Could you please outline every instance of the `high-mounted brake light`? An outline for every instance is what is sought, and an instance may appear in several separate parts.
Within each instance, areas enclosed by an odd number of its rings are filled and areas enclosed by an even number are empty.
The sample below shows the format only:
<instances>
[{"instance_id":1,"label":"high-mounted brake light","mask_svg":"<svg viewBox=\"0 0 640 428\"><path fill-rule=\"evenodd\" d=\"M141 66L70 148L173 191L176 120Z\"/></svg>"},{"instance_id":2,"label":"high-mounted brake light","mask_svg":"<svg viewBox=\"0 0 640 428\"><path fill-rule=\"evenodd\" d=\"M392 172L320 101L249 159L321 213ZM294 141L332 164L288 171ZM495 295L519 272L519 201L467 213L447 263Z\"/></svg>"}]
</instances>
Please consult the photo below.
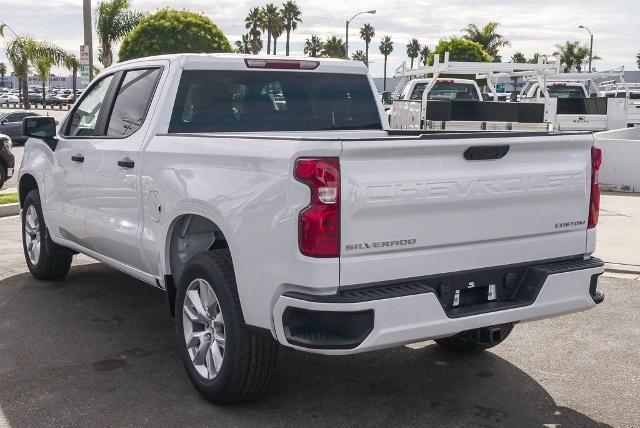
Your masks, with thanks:
<instances>
[{"instance_id":1,"label":"high-mounted brake light","mask_svg":"<svg viewBox=\"0 0 640 428\"><path fill-rule=\"evenodd\" d=\"M598 181L598 174L602 161L602 150L597 147L591 147L591 186L589 210L588 221L588 228L594 228L598 224L600 205L600 198L601 194Z\"/></svg>"},{"instance_id":2,"label":"high-mounted brake light","mask_svg":"<svg viewBox=\"0 0 640 428\"><path fill-rule=\"evenodd\" d=\"M568 85L565 83L555 83L551 86L554 87L565 87Z\"/></svg>"},{"instance_id":3,"label":"high-mounted brake light","mask_svg":"<svg viewBox=\"0 0 640 428\"><path fill-rule=\"evenodd\" d=\"M454 82L454 80L443 79L439 79L435 82L441 84L453 84Z\"/></svg>"},{"instance_id":4,"label":"high-mounted brake light","mask_svg":"<svg viewBox=\"0 0 640 428\"><path fill-rule=\"evenodd\" d=\"M245 58L245 65L249 68L276 69L313 70L319 66L320 62L318 61L296 60L267 59L253 59Z\"/></svg>"},{"instance_id":5,"label":"high-mounted brake light","mask_svg":"<svg viewBox=\"0 0 640 428\"><path fill-rule=\"evenodd\" d=\"M301 158L296 161L294 175L296 179L309 187L311 195L309 205L299 213L299 249L302 254L312 257L338 257L340 253L340 173L339 158L322 157L320 158Z\"/></svg>"}]
</instances>

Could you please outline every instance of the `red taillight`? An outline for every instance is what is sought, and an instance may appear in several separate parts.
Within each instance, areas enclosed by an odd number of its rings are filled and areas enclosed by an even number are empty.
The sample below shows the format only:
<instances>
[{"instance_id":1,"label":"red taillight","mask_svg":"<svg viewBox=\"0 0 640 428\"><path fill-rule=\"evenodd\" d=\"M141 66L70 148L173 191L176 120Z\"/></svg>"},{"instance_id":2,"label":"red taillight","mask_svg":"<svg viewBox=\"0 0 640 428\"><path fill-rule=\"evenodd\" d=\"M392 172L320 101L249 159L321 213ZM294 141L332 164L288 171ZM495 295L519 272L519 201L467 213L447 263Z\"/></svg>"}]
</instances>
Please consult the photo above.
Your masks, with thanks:
<instances>
[{"instance_id":1,"label":"red taillight","mask_svg":"<svg viewBox=\"0 0 640 428\"><path fill-rule=\"evenodd\" d=\"M338 158L301 158L296 161L295 168L295 178L308 186L311 192L310 203L299 215L299 249L302 254L312 257L338 257L340 252L340 168Z\"/></svg>"},{"instance_id":2,"label":"red taillight","mask_svg":"<svg viewBox=\"0 0 640 428\"><path fill-rule=\"evenodd\" d=\"M591 150L591 187L589 211L588 222L588 228L594 228L598 224L600 205L600 190L598 180L598 174L602 161L602 152L600 148L592 147Z\"/></svg>"},{"instance_id":3,"label":"red taillight","mask_svg":"<svg viewBox=\"0 0 640 428\"><path fill-rule=\"evenodd\" d=\"M320 63L319 61L297 60L264 59L252 59L246 58L245 61L247 68L278 69L315 70Z\"/></svg>"}]
</instances>

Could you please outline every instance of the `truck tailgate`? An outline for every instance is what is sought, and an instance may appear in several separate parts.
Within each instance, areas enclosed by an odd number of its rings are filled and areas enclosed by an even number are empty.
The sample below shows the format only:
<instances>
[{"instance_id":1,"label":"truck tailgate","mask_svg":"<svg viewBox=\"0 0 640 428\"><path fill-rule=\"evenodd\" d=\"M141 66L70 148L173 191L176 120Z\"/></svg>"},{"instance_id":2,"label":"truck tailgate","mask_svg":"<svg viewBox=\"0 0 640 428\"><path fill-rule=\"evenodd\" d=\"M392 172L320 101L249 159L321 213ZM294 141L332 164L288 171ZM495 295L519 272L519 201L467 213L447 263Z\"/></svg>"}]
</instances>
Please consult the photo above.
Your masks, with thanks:
<instances>
[{"instance_id":1,"label":"truck tailgate","mask_svg":"<svg viewBox=\"0 0 640 428\"><path fill-rule=\"evenodd\" d=\"M340 285L363 284L401 278L407 278L585 254L592 136L588 134L518 135L429 134L421 137L362 140L344 140L340 164L342 188ZM507 145L509 151L500 159L467 160L464 153L471 148L469 157L492 157Z\"/></svg>"}]
</instances>

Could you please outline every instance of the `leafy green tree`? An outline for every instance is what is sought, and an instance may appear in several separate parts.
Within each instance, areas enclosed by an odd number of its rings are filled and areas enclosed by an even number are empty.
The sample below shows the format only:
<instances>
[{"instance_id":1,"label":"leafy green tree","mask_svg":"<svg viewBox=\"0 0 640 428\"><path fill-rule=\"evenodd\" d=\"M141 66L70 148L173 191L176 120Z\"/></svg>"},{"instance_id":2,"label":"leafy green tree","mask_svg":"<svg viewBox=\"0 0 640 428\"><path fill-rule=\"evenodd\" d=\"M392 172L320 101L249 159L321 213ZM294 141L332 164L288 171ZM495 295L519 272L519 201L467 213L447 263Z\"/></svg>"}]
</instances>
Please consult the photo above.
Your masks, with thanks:
<instances>
[{"instance_id":1,"label":"leafy green tree","mask_svg":"<svg viewBox=\"0 0 640 428\"><path fill-rule=\"evenodd\" d=\"M48 60L53 65L61 65L67 53L62 49L50 43L36 40L27 36L17 36L7 44L6 50L6 54L13 67L14 72L19 79L22 96L22 100L23 108L30 109L28 93L28 74L30 65L35 67L38 62Z\"/></svg>"},{"instance_id":2,"label":"leafy green tree","mask_svg":"<svg viewBox=\"0 0 640 428\"><path fill-rule=\"evenodd\" d=\"M278 18L279 14L278 7L272 3L268 3L262 10L263 21L262 24L262 29L267 32L267 55L271 54L271 41L273 30L274 24Z\"/></svg>"},{"instance_id":3,"label":"leafy green tree","mask_svg":"<svg viewBox=\"0 0 640 428\"><path fill-rule=\"evenodd\" d=\"M387 91L386 90L387 70L387 62L388 56L392 53L393 49L393 43L390 36L384 36L381 40L379 47L379 51L384 57L384 71L383 90Z\"/></svg>"},{"instance_id":4,"label":"leafy green tree","mask_svg":"<svg viewBox=\"0 0 640 428\"><path fill-rule=\"evenodd\" d=\"M431 54L431 52L430 48L426 45L425 45L423 46L422 46L419 52L420 61L424 66L428 65L429 58Z\"/></svg>"},{"instance_id":5,"label":"leafy green tree","mask_svg":"<svg viewBox=\"0 0 640 428\"><path fill-rule=\"evenodd\" d=\"M74 98L75 99L76 88L76 83L77 73L80 66L80 62L76 56L72 54L69 54L64 57L63 62L64 66L72 72L72 86Z\"/></svg>"},{"instance_id":6,"label":"leafy green tree","mask_svg":"<svg viewBox=\"0 0 640 428\"><path fill-rule=\"evenodd\" d=\"M284 25L286 33L286 56L289 56L290 48L290 36L291 32L297 29L298 24L302 22L301 16L301 12L297 4L293 0L288 0L283 4L282 9L282 15L285 21Z\"/></svg>"},{"instance_id":7,"label":"leafy green tree","mask_svg":"<svg viewBox=\"0 0 640 428\"><path fill-rule=\"evenodd\" d=\"M304 54L305 54L311 57L319 57L322 53L324 49L324 43L317 35L312 35L310 39L306 39L304 47Z\"/></svg>"},{"instance_id":8,"label":"leafy green tree","mask_svg":"<svg viewBox=\"0 0 640 428\"><path fill-rule=\"evenodd\" d=\"M105 68L113 64L113 44L121 40L135 28L138 24L146 15L146 13L130 10L130 0L105 0L98 2L96 10L96 32L98 36L99 52L99 57L100 61Z\"/></svg>"},{"instance_id":9,"label":"leafy green tree","mask_svg":"<svg viewBox=\"0 0 640 428\"><path fill-rule=\"evenodd\" d=\"M419 57L420 51L420 45L417 39L414 38L410 40L410 41L406 46L406 52L411 61L411 68L413 68L414 63L414 59Z\"/></svg>"},{"instance_id":10,"label":"leafy green tree","mask_svg":"<svg viewBox=\"0 0 640 428\"><path fill-rule=\"evenodd\" d=\"M640 69L640 54L639 52L636 56L636 63L639 69Z\"/></svg>"},{"instance_id":11,"label":"leafy green tree","mask_svg":"<svg viewBox=\"0 0 640 428\"><path fill-rule=\"evenodd\" d=\"M369 46L371 41L375 35L375 28L371 24L367 23L362 26L360 30L360 35L361 39L365 41L365 59L364 61L368 68L369 62L368 56L369 52Z\"/></svg>"},{"instance_id":12,"label":"leafy green tree","mask_svg":"<svg viewBox=\"0 0 640 428\"><path fill-rule=\"evenodd\" d=\"M249 33L251 37L251 53L255 55L259 53L263 46L261 38L261 30L263 26L264 21L264 17L262 11L259 7L255 7L250 9L249 13L245 19L245 28L249 30Z\"/></svg>"},{"instance_id":13,"label":"leafy green tree","mask_svg":"<svg viewBox=\"0 0 640 428\"><path fill-rule=\"evenodd\" d=\"M0 63L0 69L1 83L0 87L4 87L4 79L7 72L7 67L5 63Z\"/></svg>"},{"instance_id":14,"label":"leafy green tree","mask_svg":"<svg viewBox=\"0 0 640 428\"><path fill-rule=\"evenodd\" d=\"M353 53L352 54L352 59L357 61L361 61L366 64L366 53L361 50L357 50Z\"/></svg>"},{"instance_id":15,"label":"leafy green tree","mask_svg":"<svg viewBox=\"0 0 640 428\"><path fill-rule=\"evenodd\" d=\"M463 38L480 44L485 51L490 55L495 62L500 62L501 58L498 52L500 47L510 46L510 42L496 31L500 23L494 22L490 22L480 28L474 24L469 24L466 28L462 30L464 34Z\"/></svg>"},{"instance_id":16,"label":"leafy green tree","mask_svg":"<svg viewBox=\"0 0 640 428\"><path fill-rule=\"evenodd\" d=\"M235 42L236 49L235 50L236 53L245 54L250 54L252 53L251 46L251 38L250 34L244 34L241 36L241 40Z\"/></svg>"},{"instance_id":17,"label":"leafy green tree","mask_svg":"<svg viewBox=\"0 0 640 428\"><path fill-rule=\"evenodd\" d=\"M345 44L342 39L334 35L330 38L328 38L324 44L324 49L323 47L322 55L326 57L337 58L344 58L345 54Z\"/></svg>"},{"instance_id":18,"label":"leafy green tree","mask_svg":"<svg viewBox=\"0 0 640 428\"><path fill-rule=\"evenodd\" d=\"M450 61L477 62L491 62L491 57L483 48L480 44L466 39L453 37L440 40L431 55L430 62L434 55L440 55L449 52L449 57Z\"/></svg>"},{"instance_id":19,"label":"leafy green tree","mask_svg":"<svg viewBox=\"0 0 640 428\"><path fill-rule=\"evenodd\" d=\"M522 52L515 52L512 56L510 62L515 63L526 63L527 61L526 57L525 56Z\"/></svg>"},{"instance_id":20,"label":"leafy green tree","mask_svg":"<svg viewBox=\"0 0 640 428\"><path fill-rule=\"evenodd\" d=\"M276 55L277 53L277 39L284 33L285 29L285 23L284 18L280 12L278 13L273 21L272 26L273 50L273 54Z\"/></svg>"},{"instance_id":21,"label":"leafy green tree","mask_svg":"<svg viewBox=\"0 0 640 428\"><path fill-rule=\"evenodd\" d=\"M232 52L231 44L222 32L208 17L194 12L163 9L143 19L137 27L124 38L119 53L120 60L125 60L153 55L179 53L187 52L196 53Z\"/></svg>"},{"instance_id":22,"label":"leafy green tree","mask_svg":"<svg viewBox=\"0 0 640 428\"><path fill-rule=\"evenodd\" d=\"M582 69L582 65L586 58L588 58L589 53L589 49L578 41L567 41L562 44L555 45L557 50L555 54L559 55L561 65L563 66L565 72L569 72L574 67L579 73Z\"/></svg>"}]
</instances>

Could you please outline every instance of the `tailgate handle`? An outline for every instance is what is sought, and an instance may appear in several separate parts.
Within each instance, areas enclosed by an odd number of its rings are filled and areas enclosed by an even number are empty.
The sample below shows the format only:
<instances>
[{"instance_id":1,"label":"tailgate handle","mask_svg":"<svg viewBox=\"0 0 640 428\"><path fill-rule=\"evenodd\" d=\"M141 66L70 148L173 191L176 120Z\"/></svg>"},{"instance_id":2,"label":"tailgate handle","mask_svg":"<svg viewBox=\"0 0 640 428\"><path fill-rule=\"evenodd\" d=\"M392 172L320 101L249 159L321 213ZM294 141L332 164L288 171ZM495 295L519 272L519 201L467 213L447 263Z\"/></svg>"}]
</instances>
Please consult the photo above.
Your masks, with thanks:
<instances>
[{"instance_id":1,"label":"tailgate handle","mask_svg":"<svg viewBox=\"0 0 640 428\"><path fill-rule=\"evenodd\" d=\"M466 160L487 160L500 159L505 156L508 152L510 147L509 145L502 145L498 146L478 146L470 147L464 152L464 156Z\"/></svg>"}]
</instances>

